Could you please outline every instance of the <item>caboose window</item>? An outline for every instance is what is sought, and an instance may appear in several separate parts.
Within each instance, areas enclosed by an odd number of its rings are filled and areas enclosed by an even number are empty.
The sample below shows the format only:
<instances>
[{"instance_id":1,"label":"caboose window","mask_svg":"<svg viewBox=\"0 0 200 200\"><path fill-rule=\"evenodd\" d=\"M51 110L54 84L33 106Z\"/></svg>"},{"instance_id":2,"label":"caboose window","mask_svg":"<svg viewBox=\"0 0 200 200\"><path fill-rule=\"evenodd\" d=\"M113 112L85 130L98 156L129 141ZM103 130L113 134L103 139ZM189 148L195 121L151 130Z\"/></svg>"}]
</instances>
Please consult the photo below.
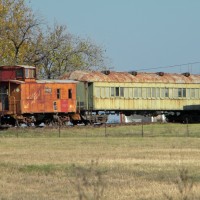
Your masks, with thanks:
<instances>
[{"instance_id":1,"label":"caboose window","mask_svg":"<svg viewBox=\"0 0 200 200\"><path fill-rule=\"evenodd\" d=\"M17 69L16 72L16 77L19 78L23 78L23 69Z\"/></svg>"},{"instance_id":2,"label":"caboose window","mask_svg":"<svg viewBox=\"0 0 200 200\"><path fill-rule=\"evenodd\" d=\"M35 70L34 69L30 69L29 72L29 78L35 78Z\"/></svg>"},{"instance_id":3,"label":"caboose window","mask_svg":"<svg viewBox=\"0 0 200 200\"><path fill-rule=\"evenodd\" d=\"M57 89L57 99L60 99L60 94L61 96L60 90L61 89Z\"/></svg>"},{"instance_id":4,"label":"caboose window","mask_svg":"<svg viewBox=\"0 0 200 200\"><path fill-rule=\"evenodd\" d=\"M29 78L29 69L25 69L25 77L28 78Z\"/></svg>"},{"instance_id":5,"label":"caboose window","mask_svg":"<svg viewBox=\"0 0 200 200\"><path fill-rule=\"evenodd\" d=\"M72 89L68 89L68 98L71 99L72 99Z\"/></svg>"}]
</instances>

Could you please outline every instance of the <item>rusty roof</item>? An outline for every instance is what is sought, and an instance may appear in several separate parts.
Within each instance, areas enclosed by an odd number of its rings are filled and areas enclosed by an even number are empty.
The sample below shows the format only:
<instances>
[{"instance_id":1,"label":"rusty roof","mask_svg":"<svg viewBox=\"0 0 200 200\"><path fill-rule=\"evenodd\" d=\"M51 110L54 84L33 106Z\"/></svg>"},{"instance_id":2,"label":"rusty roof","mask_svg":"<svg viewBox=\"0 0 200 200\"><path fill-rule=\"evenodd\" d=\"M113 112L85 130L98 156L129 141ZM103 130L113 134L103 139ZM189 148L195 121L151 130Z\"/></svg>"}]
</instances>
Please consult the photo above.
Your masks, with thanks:
<instances>
[{"instance_id":1,"label":"rusty roof","mask_svg":"<svg viewBox=\"0 0 200 200\"><path fill-rule=\"evenodd\" d=\"M200 75L195 74L183 73L185 74L171 73L151 73L141 72L133 73L133 76L131 73L127 72L121 72L107 71L107 76L105 73L98 71L73 71L75 72L68 73L64 75L61 79L66 79L79 81L90 82L113 82L118 83L116 82L122 83L120 82L125 83L132 82L139 83L143 82L148 83L178 83L176 84L183 83L193 83L200 84Z\"/></svg>"}]
</instances>

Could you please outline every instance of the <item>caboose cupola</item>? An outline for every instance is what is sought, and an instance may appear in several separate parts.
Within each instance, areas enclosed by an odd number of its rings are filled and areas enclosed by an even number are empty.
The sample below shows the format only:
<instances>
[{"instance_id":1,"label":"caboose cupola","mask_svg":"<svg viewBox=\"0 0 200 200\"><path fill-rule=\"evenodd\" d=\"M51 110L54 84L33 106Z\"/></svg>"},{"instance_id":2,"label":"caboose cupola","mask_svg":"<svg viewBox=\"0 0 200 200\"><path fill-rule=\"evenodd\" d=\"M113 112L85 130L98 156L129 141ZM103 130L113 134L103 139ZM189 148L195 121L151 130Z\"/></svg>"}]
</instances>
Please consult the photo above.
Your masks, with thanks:
<instances>
[{"instance_id":1,"label":"caboose cupola","mask_svg":"<svg viewBox=\"0 0 200 200\"><path fill-rule=\"evenodd\" d=\"M1 66L0 69L0 81L21 80L19 81L35 81L36 77L36 71L35 67L31 66L18 65L16 66Z\"/></svg>"}]
</instances>

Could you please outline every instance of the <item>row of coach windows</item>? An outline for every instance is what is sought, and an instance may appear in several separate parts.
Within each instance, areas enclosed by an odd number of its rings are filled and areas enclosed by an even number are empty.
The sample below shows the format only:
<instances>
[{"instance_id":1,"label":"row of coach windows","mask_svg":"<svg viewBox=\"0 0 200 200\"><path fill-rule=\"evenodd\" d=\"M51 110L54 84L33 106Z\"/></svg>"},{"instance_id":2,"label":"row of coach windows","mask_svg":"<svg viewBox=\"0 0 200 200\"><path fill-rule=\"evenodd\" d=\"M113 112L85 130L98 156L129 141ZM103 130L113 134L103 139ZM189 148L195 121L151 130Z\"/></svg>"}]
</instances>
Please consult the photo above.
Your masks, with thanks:
<instances>
[{"instance_id":1,"label":"row of coach windows","mask_svg":"<svg viewBox=\"0 0 200 200\"><path fill-rule=\"evenodd\" d=\"M145 88L137 87L133 88L123 87L96 87L95 93L97 98L113 98L117 97L128 98L176 98L191 98L195 99L200 98L200 89L196 88L154 88L156 87L150 88Z\"/></svg>"}]
</instances>

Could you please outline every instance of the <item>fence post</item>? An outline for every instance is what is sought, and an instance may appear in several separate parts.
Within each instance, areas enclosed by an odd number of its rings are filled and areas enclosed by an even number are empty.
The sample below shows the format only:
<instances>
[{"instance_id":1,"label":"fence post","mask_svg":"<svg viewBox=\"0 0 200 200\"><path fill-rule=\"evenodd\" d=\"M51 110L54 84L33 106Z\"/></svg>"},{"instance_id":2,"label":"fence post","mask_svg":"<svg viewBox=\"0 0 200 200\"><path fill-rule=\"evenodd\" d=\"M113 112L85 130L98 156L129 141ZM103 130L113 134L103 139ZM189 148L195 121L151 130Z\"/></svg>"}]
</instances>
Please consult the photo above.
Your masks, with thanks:
<instances>
[{"instance_id":1,"label":"fence post","mask_svg":"<svg viewBox=\"0 0 200 200\"><path fill-rule=\"evenodd\" d=\"M60 128L61 130L61 125L59 121L59 139L61 135L61 131Z\"/></svg>"},{"instance_id":2,"label":"fence post","mask_svg":"<svg viewBox=\"0 0 200 200\"><path fill-rule=\"evenodd\" d=\"M187 127L186 132L188 138L189 136L189 131L188 118L186 118L186 123Z\"/></svg>"},{"instance_id":3,"label":"fence post","mask_svg":"<svg viewBox=\"0 0 200 200\"><path fill-rule=\"evenodd\" d=\"M142 137L144 137L144 129L143 125L144 127L143 121L143 117L142 120L142 130L141 134L142 132Z\"/></svg>"},{"instance_id":4,"label":"fence post","mask_svg":"<svg viewBox=\"0 0 200 200\"><path fill-rule=\"evenodd\" d=\"M106 121L105 123L105 137L107 137L107 132L106 125Z\"/></svg>"}]
</instances>

